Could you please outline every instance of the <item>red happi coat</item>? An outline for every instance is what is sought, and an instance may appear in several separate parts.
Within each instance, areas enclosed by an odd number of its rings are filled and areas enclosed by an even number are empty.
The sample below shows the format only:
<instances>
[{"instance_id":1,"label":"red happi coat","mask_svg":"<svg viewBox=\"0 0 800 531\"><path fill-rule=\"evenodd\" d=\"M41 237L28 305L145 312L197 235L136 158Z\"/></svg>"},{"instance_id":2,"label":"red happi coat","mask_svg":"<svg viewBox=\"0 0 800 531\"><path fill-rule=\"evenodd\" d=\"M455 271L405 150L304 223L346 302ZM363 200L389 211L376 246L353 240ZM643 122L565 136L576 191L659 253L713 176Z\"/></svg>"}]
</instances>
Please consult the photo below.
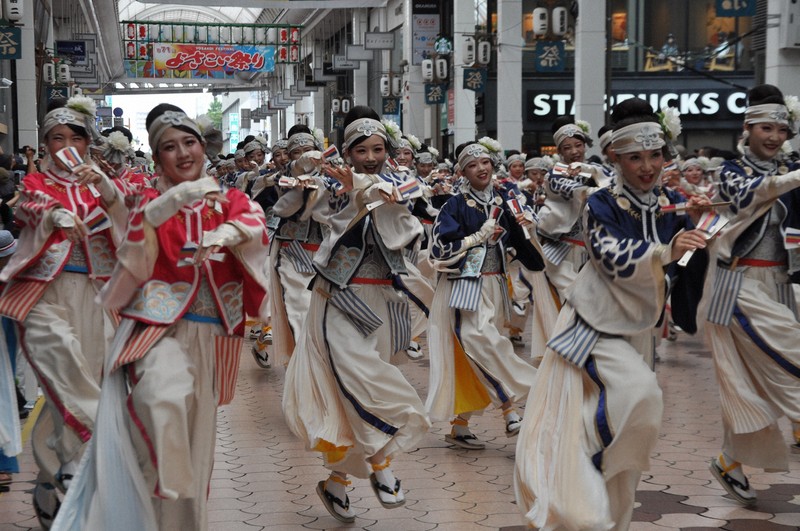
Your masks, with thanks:
<instances>
[{"instance_id":1,"label":"red happi coat","mask_svg":"<svg viewBox=\"0 0 800 531\"><path fill-rule=\"evenodd\" d=\"M156 325L172 324L183 316L197 296L200 285L201 275L205 275L223 326L229 335L242 335L246 314L257 315L267 292L259 274L266 262L266 254L260 255L259 248L265 253L268 245L268 239L263 211L242 192L232 189L226 192L227 202L214 203L204 199L185 206L155 229L158 251L151 275L136 291L133 298L120 312L121 316ZM223 247L218 258L206 260L200 266L182 265L183 258L193 255L187 242L200 246L204 232L210 232L225 223L231 223L248 236L248 241L237 247L237 251ZM158 194L153 188L144 191L131 214L130 227L127 238L132 243L145 240L145 231L136 229L142 226L143 213L146 206Z\"/></svg>"},{"instance_id":2,"label":"red happi coat","mask_svg":"<svg viewBox=\"0 0 800 531\"><path fill-rule=\"evenodd\" d=\"M0 281L8 282L0 301L0 313L22 322L49 284L62 271L69 261L75 246L79 246L82 252L81 265L85 266L91 278L105 282L111 274L115 264L115 234L121 234L124 227L125 211L121 201L116 201L110 207L86 185L77 185L72 174L53 167L44 173L31 173L22 180L24 188L16 212L16 219L21 228L18 249L0 275ZM53 226L49 213L62 207L84 221L91 215L96 222L97 209L102 209L101 217L107 217L113 226L97 231L77 243L69 241L64 230Z\"/></svg>"}]
</instances>

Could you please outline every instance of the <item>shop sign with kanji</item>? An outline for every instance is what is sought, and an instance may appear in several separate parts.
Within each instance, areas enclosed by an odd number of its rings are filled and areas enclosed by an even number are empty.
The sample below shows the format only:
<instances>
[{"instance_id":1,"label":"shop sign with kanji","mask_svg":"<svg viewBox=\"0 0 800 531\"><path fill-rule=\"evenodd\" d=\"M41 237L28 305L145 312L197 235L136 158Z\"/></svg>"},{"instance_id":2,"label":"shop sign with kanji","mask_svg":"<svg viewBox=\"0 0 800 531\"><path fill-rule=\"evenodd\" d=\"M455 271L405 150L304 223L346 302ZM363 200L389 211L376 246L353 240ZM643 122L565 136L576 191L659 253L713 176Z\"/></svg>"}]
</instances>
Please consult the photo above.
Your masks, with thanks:
<instances>
[{"instance_id":1,"label":"shop sign with kanji","mask_svg":"<svg viewBox=\"0 0 800 531\"><path fill-rule=\"evenodd\" d=\"M21 59L21 28L17 27L0 27L0 59L5 60L12 60Z\"/></svg>"},{"instance_id":2,"label":"shop sign with kanji","mask_svg":"<svg viewBox=\"0 0 800 531\"><path fill-rule=\"evenodd\" d=\"M537 72L562 72L565 67L565 54L564 43L560 41L539 41L536 43L535 56L535 67Z\"/></svg>"},{"instance_id":3,"label":"shop sign with kanji","mask_svg":"<svg viewBox=\"0 0 800 531\"><path fill-rule=\"evenodd\" d=\"M437 83L424 84L425 104L431 105L436 104L444 104L446 101L447 84Z\"/></svg>"},{"instance_id":4,"label":"shop sign with kanji","mask_svg":"<svg viewBox=\"0 0 800 531\"><path fill-rule=\"evenodd\" d=\"M483 93L486 87L488 76L487 69L481 68L464 68L463 87L464 89L471 90L477 93Z\"/></svg>"}]
</instances>

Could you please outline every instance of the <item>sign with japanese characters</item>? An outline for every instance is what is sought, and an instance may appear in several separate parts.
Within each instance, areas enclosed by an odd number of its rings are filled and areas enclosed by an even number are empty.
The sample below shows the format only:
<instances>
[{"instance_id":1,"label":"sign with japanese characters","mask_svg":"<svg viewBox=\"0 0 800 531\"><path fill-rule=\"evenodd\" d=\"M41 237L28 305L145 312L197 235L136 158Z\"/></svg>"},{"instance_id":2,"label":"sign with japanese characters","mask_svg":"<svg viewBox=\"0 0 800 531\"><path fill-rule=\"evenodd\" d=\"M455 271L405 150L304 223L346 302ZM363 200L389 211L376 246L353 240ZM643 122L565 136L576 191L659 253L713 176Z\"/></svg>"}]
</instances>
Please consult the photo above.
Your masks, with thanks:
<instances>
[{"instance_id":1,"label":"sign with japanese characters","mask_svg":"<svg viewBox=\"0 0 800 531\"><path fill-rule=\"evenodd\" d=\"M260 72L270 72L274 70L275 58L275 48L271 46L249 45L207 45L172 43L156 43L153 48L153 56L156 70L169 71L193 71L208 72L217 71Z\"/></svg>"},{"instance_id":2,"label":"sign with japanese characters","mask_svg":"<svg viewBox=\"0 0 800 531\"><path fill-rule=\"evenodd\" d=\"M0 59L5 60L12 60L21 59L21 28L17 27L0 27Z\"/></svg>"},{"instance_id":3,"label":"sign with japanese characters","mask_svg":"<svg viewBox=\"0 0 800 531\"><path fill-rule=\"evenodd\" d=\"M488 78L488 74L487 69L481 68L464 68L463 87L464 89L471 90L477 93L483 93L485 90Z\"/></svg>"},{"instance_id":4,"label":"sign with japanese characters","mask_svg":"<svg viewBox=\"0 0 800 531\"><path fill-rule=\"evenodd\" d=\"M535 51L535 67L537 72L563 72L565 65L565 51L563 41L537 41Z\"/></svg>"},{"instance_id":5,"label":"sign with japanese characters","mask_svg":"<svg viewBox=\"0 0 800 531\"><path fill-rule=\"evenodd\" d=\"M425 104L431 105L438 104L443 104L446 102L447 84L434 83L424 84L424 90Z\"/></svg>"},{"instance_id":6,"label":"sign with japanese characters","mask_svg":"<svg viewBox=\"0 0 800 531\"><path fill-rule=\"evenodd\" d=\"M730 17L755 16L756 12L756 6L757 0L716 0L716 17Z\"/></svg>"},{"instance_id":7,"label":"sign with japanese characters","mask_svg":"<svg viewBox=\"0 0 800 531\"><path fill-rule=\"evenodd\" d=\"M399 113L400 109L400 102L398 97L383 97L382 100L382 115L395 115Z\"/></svg>"}]
</instances>

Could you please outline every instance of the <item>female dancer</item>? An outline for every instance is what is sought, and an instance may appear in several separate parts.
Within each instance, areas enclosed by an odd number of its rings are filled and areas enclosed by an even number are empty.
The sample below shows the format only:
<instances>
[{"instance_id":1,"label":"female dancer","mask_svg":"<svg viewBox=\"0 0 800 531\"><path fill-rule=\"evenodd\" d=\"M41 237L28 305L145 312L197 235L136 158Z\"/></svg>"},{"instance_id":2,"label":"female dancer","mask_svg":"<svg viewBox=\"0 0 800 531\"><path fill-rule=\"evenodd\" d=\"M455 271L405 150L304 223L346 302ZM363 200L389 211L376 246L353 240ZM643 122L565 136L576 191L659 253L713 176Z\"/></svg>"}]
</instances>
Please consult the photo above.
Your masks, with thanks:
<instances>
[{"instance_id":1,"label":"female dancer","mask_svg":"<svg viewBox=\"0 0 800 531\"><path fill-rule=\"evenodd\" d=\"M638 98L619 103L612 114L615 123L612 145L617 157L617 186L598 191L589 198L585 216L585 242L591 258L566 294L565 302L527 402L526 415L517 446L515 484L518 504L530 525L545 529L627 529L631 518L636 487L642 470L648 467L649 454L657 438L662 412L661 392L655 377L636 347L636 335L649 335L662 313L667 294L666 269L687 251L705 247L705 240L684 216L661 211L662 207L682 201L681 197L658 186L665 150L665 135L648 103ZM704 268L704 253L697 252L688 265ZM707 200L693 199L691 205L708 204ZM689 210L695 220L700 212ZM692 323L683 323L691 331Z\"/></svg>"},{"instance_id":2,"label":"female dancer","mask_svg":"<svg viewBox=\"0 0 800 531\"><path fill-rule=\"evenodd\" d=\"M517 435L521 421L512 404L526 396L536 370L515 355L511 342L502 331L511 314L505 260L506 245L515 247L517 260L530 270L542 270L543 264L540 254L526 238L507 202L522 194L512 183L495 188L493 182L493 163L490 152L482 144L470 143L459 150L458 167L468 183L443 206L434 224L431 257L437 270L441 271L434 299L428 332L431 361L430 384L427 406L432 417L438 420L451 419L452 430L444 440L465 449L480 449L484 446L469 429L468 421L473 412L481 411L492 403L502 407L507 436Z\"/></svg>"},{"instance_id":3,"label":"female dancer","mask_svg":"<svg viewBox=\"0 0 800 531\"><path fill-rule=\"evenodd\" d=\"M391 360L391 356L407 347L409 339L408 302L404 293L394 287L395 277L404 273L403 248L422 234L421 226L411 214L405 201L397 201L397 185L413 178L410 174L381 174L388 151L388 136L376 113L367 107L355 107L346 115L343 154L352 167L324 166L324 172L349 184L343 189L334 181L319 179L311 216L331 227L314 258L315 278L305 327L287 368L283 404L285 418L291 430L306 443L309 449L323 453L325 467L331 470L329 478L318 483L317 492L329 513L340 522L353 522L355 517L346 493L347 476L368 477L382 507L395 508L406 503L403 491L390 466L393 455L413 448L430 426L422 401ZM320 154L305 153L295 164L302 166Z\"/></svg>"},{"instance_id":4,"label":"female dancer","mask_svg":"<svg viewBox=\"0 0 800 531\"><path fill-rule=\"evenodd\" d=\"M64 491L68 488L76 471L84 444L92 436L100 391L100 382L106 345L104 334L104 311L94 301L97 291L112 272L115 262L115 246L124 232L126 212L119 190L98 167L89 162L75 165L82 160L88 161L88 148L94 135L94 102L88 98L73 98L48 112L43 122L44 138L48 153L45 172L28 174L23 180L23 190L17 211L17 221L22 224L18 249L0 275L0 282L8 282L0 300L0 313L17 321L20 328L20 343L47 398L53 419L53 431L49 446L55 451L59 465L56 470L42 470L41 480L54 484ZM70 148L70 156L64 161L55 155L65 148Z\"/></svg>"},{"instance_id":5,"label":"female dancer","mask_svg":"<svg viewBox=\"0 0 800 531\"><path fill-rule=\"evenodd\" d=\"M761 85L750 90L745 115L741 158L724 163L719 174L718 199L732 202L725 213L732 220L717 244L719 256L707 328L720 387L724 433L722 453L711 461L711 472L737 501L746 504L754 503L756 496L741 468L740 463L771 470L787 469L787 450L776 421L785 414L793 423L795 441L800 444L800 347L796 341L800 331L791 286L800 280L796 239L800 231L800 171L790 171L779 156L782 143L794 135L798 108L788 108L780 90L772 85Z\"/></svg>"},{"instance_id":6,"label":"female dancer","mask_svg":"<svg viewBox=\"0 0 800 531\"><path fill-rule=\"evenodd\" d=\"M206 504L214 454L217 406L232 400L243 338L245 315L264 313L268 237L262 210L237 189L221 190L215 179L205 176L205 140L197 123L175 106L163 104L152 109L146 120L151 148L160 178L157 190L145 190L138 196L128 198L132 206L126 238L118 253L119 262L101 295L104 306L118 309L122 319L106 362L98 419L98 433L82 466L76 491L67 497L55 525L61 529L114 529L115 522L124 521L133 529L205 529L207 525Z\"/></svg>"}]
</instances>

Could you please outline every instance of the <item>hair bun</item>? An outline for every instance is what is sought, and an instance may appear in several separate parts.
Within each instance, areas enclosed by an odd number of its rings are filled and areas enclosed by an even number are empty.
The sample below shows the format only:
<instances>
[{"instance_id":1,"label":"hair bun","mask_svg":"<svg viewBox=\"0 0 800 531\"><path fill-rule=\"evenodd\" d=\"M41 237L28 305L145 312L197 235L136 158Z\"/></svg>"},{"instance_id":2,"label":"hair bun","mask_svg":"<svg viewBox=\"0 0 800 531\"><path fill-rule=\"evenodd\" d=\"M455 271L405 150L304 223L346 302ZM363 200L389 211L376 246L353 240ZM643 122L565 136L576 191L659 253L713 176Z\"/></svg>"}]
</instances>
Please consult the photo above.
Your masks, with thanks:
<instances>
[{"instance_id":1,"label":"hair bun","mask_svg":"<svg viewBox=\"0 0 800 531\"><path fill-rule=\"evenodd\" d=\"M763 84L751 88L748 92L748 104L751 106L765 104L778 104L785 105L784 96L778 87L770 84Z\"/></svg>"},{"instance_id":2,"label":"hair bun","mask_svg":"<svg viewBox=\"0 0 800 531\"><path fill-rule=\"evenodd\" d=\"M622 127L635 123L646 122L658 122L658 117L648 102L640 98L631 98L618 103L614 106L611 117L612 122L615 130Z\"/></svg>"}]
</instances>

